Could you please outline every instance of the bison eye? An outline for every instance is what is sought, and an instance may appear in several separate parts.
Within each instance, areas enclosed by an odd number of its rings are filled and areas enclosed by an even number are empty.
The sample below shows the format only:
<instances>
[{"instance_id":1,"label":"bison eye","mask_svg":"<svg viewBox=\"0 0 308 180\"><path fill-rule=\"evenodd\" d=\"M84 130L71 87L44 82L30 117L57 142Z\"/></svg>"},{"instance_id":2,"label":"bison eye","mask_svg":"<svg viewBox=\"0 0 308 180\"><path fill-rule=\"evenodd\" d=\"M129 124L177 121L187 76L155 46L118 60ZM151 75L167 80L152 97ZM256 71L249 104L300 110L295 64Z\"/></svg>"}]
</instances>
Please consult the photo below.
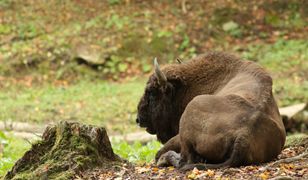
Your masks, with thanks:
<instances>
[{"instance_id":1,"label":"bison eye","mask_svg":"<svg viewBox=\"0 0 308 180\"><path fill-rule=\"evenodd\" d=\"M158 92L159 91L155 88L149 88L148 90L147 88L145 92L147 96L157 96Z\"/></svg>"},{"instance_id":2,"label":"bison eye","mask_svg":"<svg viewBox=\"0 0 308 180\"><path fill-rule=\"evenodd\" d=\"M157 89L154 89L152 92L153 97L154 96L157 96L159 92Z\"/></svg>"},{"instance_id":3,"label":"bison eye","mask_svg":"<svg viewBox=\"0 0 308 180\"><path fill-rule=\"evenodd\" d=\"M152 100L156 98L158 94L157 91L152 91L149 96L150 96L151 101Z\"/></svg>"},{"instance_id":4,"label":"bison eye","mask_svg":"<svg viewBox=\"0 0 308 180\"><path fill-rule=\"evenodd\" d=\"M172 85L170 84L169 83L165 90L165 94L169 95L172 94L174 89Z\"/></svg>"}]
</instances>

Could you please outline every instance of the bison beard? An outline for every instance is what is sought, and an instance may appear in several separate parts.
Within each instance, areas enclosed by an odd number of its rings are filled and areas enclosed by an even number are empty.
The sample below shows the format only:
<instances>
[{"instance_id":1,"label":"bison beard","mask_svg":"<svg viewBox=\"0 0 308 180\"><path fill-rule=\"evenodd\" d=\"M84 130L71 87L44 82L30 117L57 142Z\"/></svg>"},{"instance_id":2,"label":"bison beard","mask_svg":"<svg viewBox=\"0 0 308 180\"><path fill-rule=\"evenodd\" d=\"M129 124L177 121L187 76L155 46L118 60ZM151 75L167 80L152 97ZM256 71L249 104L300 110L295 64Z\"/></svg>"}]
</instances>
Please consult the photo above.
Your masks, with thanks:
<instances>
[{"instance_id":1,"label":"bison beard","mask_svg":"<svg viewBox=\"0 0 308 180\"><path fill-rule=\"evenodd\" d=\"M218 168L224 166L237 166L267 162L276 157L281 151L284 145L286 134L278 109L272 94L272 80L269 74L262 68L253 62L241 60L233 56L223 53L212 52L208 54L199 56L186 63L169 65L160 70L155 58L155 72L149 79L144 94L139 103L137 121L141 127L146 127L148 132L157 135L158 140L164 143L164 147L156 154L156 161L158 165L167 164L173 165L183 170L188 170L194 167L203 168Z\"/></svg>"}]
</instances>

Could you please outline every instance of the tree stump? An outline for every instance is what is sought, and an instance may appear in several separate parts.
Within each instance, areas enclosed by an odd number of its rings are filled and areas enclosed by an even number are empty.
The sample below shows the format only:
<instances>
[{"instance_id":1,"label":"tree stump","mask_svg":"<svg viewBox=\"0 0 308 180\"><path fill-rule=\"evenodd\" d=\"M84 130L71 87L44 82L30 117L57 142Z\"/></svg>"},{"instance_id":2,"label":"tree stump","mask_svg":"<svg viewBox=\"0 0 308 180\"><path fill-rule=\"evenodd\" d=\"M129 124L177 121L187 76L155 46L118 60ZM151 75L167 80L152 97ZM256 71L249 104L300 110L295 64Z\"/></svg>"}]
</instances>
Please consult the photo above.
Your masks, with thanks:
<instances>
[{"instance_id":1,"label":"tree stump","mask_svg":"<svg viewBox=\"0 0 308 180\"><path fill-rule=\"evenodd\" d=\"M6 175L4 179L51 179L55 178L60 179L71 179L76 173L84 171L91 168L98 167L107 169L119 164L123 161L113 152L106 130L102 128L92 126L82 125L78 123L66 122L62 122L52 127L47 127L43 135L42 140L32 145L31 149L25 153L23 157L17 161L11 170Z\"/></svg>"},{"instance_id":2,"label":"tree stump","mask_svg":"<svg viewBox=\"0 0 308 180\"><path fill-rule=\"evenodd\" d=\"M298 134L294 134L287 136L286 142L285 144L285 148L292 147L302 146L303 147L307 149L308 147L308 135L306 134L300 133Z\"/></svg>"},{"instance_id":3,"label":"tree stump","mask_svg":"<svg viewBox=\"0 0 308 180\"><path fill-rule=\"evenodd\" d=\"M281 108L279 108L280 113L282 117L283 122L285 126L286 131L289 132L294 133L299 132L303 133L308 132L308 103L300 103L302 104L297 104Z\"/></svg>"}]
</instances>

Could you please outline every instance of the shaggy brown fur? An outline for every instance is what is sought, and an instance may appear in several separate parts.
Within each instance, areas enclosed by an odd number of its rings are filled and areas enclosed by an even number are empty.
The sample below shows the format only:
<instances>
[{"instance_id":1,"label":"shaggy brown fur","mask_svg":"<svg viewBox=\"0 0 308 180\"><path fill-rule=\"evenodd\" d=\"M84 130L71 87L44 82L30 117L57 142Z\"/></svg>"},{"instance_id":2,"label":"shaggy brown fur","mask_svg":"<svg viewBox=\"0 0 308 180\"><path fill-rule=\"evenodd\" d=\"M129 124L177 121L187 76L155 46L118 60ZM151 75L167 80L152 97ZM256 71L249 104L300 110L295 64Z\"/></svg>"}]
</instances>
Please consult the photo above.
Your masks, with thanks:
<instances>
[{"instance_id":1,"label":"shaggy brown fur","mask_svg":"<svg viewBox=\"0 0 308 180\"><path fill-rule=\"evenodd\" d=\"M276 157L281 151L285 141L285 129L279 114L277 106L272 95L272 80L269 74L256 64L249 61L243 61L233 56L223 53L214 52L205 55L201 55L184 64L175 64L164 67L162 71L167 78L167 83L163 87L159 84L154 73L150 78L144 94L139 104L137 121L141 127L146 127L149 133L156 134L158 139L166 145L156 154L156 161L163 154L170 150L177 152L181 152L182 157L181 162L182 170L190 169L198 163L207 161L207 167L212 168L224 166L237 166L255 163L260 163L268 161Z\"/></svg>"}]
</instances>

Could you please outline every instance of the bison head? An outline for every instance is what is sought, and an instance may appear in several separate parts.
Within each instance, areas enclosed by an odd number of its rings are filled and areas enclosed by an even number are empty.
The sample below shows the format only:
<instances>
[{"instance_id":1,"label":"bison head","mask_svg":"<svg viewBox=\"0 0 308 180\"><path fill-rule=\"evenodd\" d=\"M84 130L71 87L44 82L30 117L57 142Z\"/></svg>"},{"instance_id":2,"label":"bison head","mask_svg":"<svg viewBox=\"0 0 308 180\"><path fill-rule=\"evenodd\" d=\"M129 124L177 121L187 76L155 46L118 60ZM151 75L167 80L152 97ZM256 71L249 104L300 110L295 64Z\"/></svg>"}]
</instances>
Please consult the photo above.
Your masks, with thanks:
<instances>
[{"instance_id":1,"label":"bison head","mask_svg":"<svg viewBox=\"0 0 308 180\"><path fill-rule=\"evenodd\" d=\"M180 84L178 80L172 79L168 79L165 74L161 71L157 62L156 57L154 60L155 71L150 77L147 83L144 94L141 99L138 106L138 112L136 121L140 127L144 127L148 133L157 135L157 139L163 143L167 142L167 141L178 133L178 124L180 116L178 110L176 103L177 90Z\"/></svg>"}]
</instances>

